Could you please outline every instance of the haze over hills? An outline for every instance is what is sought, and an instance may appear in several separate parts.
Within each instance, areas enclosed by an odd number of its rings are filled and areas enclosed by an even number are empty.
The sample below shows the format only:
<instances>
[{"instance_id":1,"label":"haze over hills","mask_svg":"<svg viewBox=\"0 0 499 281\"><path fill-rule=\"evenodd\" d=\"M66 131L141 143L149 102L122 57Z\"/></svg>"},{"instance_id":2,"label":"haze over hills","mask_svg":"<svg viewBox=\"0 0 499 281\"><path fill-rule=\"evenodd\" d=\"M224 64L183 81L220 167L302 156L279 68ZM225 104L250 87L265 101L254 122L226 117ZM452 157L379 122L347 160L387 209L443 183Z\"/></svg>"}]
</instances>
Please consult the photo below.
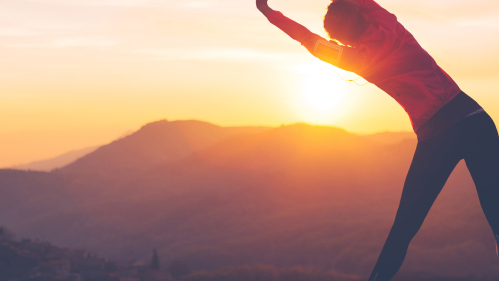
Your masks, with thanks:
<instances>
[{"instance_id":1,"label":"haze over hills","mask_svg":"<svg viewBox=\"0 0 499 281\"><path fill-rule=\"evenodd\" d=\"M5 225L23 237L41 237L62 246L87 248L116 259L133 255L143 259L149 258L151 248L157 248L165 255L165 262L176 259L184 261L193 269L211 269L226 265L267 264L280 267L313 266L342 273L364 276L370 273L394 218L403 183L416 145L415 138L402 138L396 143L379 140L379 136L359 136L338 128L300 124L270 128L225 128L197 121L160 121L146 125L136 133L101 148L59 171L43 173L6 170L0 171L0 224ZM481 211L471 178L464 165L460 163L411 246L403 270L407 272L423 271L452 276L484 275L499 276L499 265L495 256L494 239Z\"/></svg>"},{"instance_id":2,"label":"haze over hills","mask_svg":"<svg viewBox=\"0 0 499 281\"><path fill-rule=\"evenodd\" d=\"M94 151L102 145L98 145L79 149L75 149L65 153L46 159L30 162L26 164L22 164L13 166L8 168L21 170L44 171L48 172L68 165L72 163L78 159ZM134 133L134 131L129 130L116 139L118 140L128 136L129 135Z\"/></svg>"},{"instance_id":3,"label":"haze over hills","mask_svg":"<svg viewBox=\"0 0 499 281\"><path fill-rule=\"evenodd\" d=\"M382 132L364 136L372 140L386 144L396 144L402 142L400 141L408 140L412 139L412 140L416 139L416 136L414 132Z\"/></svg>"},{"instance_id":4,"label":"haze over hills","mask_svg":"<svg viewBox=\"0 0 499 281\"><path fill-rule=\"evenodd\" d=\"M221 140L233 135L263 132L270 129L266 127L222 127L199 121L180 121L170 122L166 120L162 120L145 125L137 132L98 149L94 152L61 169L63 173L77 172L96 173L107 175L126 175L143 171L159 163L173 162L181 159L194 152L212 145Z\"/></svg>"},{"instance_id":5,"label":"haze over hills","mask_svg":"<svg viewBox=\"0 0 499 281\"><path fill-rule=\"evenodd\" d=\"M49 159L37 161L26 164L14 166L13 165L12 169L24 170L43 171L49 172L55 169L64 167L72 163L78 159L88 154L93 152L101 146L94 146L86 148L83 149L75 150L68 152L56 157Z\"/></svg>"},{"instance_id":6,"label":"haze over hills","mask_svg":"<svg viewBox=\"0 0 499 281\"><path fill-rule=\"evenodd\" d=\"M94 146L86 148L73 150L58 156L51 158L11 167L13 169L23 170L42 171L49 172L55 169L62 168L91 153L98 149L100 146ZM381 132L365 136L368 138L375 141L386 144L395 144L405 140L416 138L413 132ZM229 130L238 135L238 130L242 133L247 133L263 131L268 128L263 127L235 127L231 128L224 128ZM133 131L129 131L121 137L117 139L117 141L134 133ZM125 144L122 148L124 151L128 149ZM163 121L159 121L164 125L168 124ZM94 155L88 157L90 158L97 157Z\"/></svg>"}]
</instances>

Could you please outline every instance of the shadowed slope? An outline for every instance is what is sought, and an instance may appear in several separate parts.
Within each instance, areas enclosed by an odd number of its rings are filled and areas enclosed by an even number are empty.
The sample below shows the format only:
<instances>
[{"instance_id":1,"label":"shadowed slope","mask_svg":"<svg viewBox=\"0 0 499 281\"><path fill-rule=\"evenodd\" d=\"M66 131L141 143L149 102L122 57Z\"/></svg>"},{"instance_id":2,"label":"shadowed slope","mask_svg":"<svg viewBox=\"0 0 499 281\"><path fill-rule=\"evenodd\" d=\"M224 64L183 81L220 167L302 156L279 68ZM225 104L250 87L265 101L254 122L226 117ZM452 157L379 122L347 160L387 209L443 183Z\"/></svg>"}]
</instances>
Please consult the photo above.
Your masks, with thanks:
<instances>
[{"instance_id":1,"label":"shadowed slope","mask_svg":"<svg viewBox=\"0 0 499 281\"><path fill-rule=\"evenodd\" d=\"M414 142L405 142L395 146L387 146L336 128L298 124L274 129L260 134L232 137L175 163L165 164L155 168L120 188L121 194L113 194L112 198L118 198L146 213L127 212L125 205L116 202L114 215L121 213L130 220L140 224L140 229L156 229L151 233L162 233L157 239L173 257L179 256L202 268L212 268L222 264L243 264L253 260L280 266L313 265L329 260L327 268L334 266L331 262L346 241L350 244L364 234L353 234L366 218L383 219L384 223L370 230L381 232L380 227L386 227L394 208L404 176L414 149ZM344 264L337 266L350 273L362 271L369 267L374 255L366 255L356 250L357 259L355 267ZM379 202L381 195L389 194L389 204ZM175 242L187 240L190 245L188 249ZM372 247L380 243L379 237L368 242ZM124 237L128 246L134 247L134 241ZM126 233L135 231L127 227ZM379 208L373 213L372 207Z\"/></svg>"},{"instance_id":2,"label":"shadowed slope","mask_svg":"<svg viewBox=\"0 0 499 281\"><path fill-rule=\"evenodd\" d=\"M165 163L179 160L194 152L214 144L225 138L235 134L244 134L264 131L268 129L264 127L250 127L226 128L199 121L178 121L170 122L163 120L145 125L137 132L98 149L92 153L61 169L62 173L83 173L127 176L149 168L158 163Z\"/></svg>"},{"instance_id":3,"label":"shadowed slope","mask_svg":"<svg viewBox=\"0 0 499 281\"><path fill-rule=\"evenodd\" d=\"M44 228L48 230L51 228L58 229L62 225L67 227L67 221L63 221L67 211L75 211L74 198L67 188L68 184L68 180L61 176L53 173L12 170L0 170L0 225L13 225L17 230L21 230L21 233L31 232L39 226L41 222L45 223ZM58 220L51 220L53 215L57 216Z\"/></svg>"}]
</instances>

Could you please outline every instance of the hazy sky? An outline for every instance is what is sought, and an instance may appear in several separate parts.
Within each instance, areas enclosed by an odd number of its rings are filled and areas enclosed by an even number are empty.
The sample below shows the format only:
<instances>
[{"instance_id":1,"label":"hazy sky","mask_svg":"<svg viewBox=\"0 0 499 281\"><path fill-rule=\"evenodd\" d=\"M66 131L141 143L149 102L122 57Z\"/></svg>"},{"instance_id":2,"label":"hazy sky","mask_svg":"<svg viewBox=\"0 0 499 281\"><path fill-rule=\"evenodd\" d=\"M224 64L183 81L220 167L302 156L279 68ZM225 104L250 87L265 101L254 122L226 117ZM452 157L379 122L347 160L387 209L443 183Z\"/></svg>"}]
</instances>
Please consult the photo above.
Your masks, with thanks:
<instances>
[{"instance_id":1,"label":"hazy sky","mask_svg":"<svg viewBox=\"0 0 499 281\"><path fill-rule=\"evenodd\" d=\"M0 74L0 167L50 157L70 150L108 142L129 130L155 120L198 119L221 125L275 125L303 122L340 126L352 131L364 133L388 130L411 130L409 119L401 107L387 95L371 85L361 86L340 80L357 77L316 60L302 47L268 22L254 7L254 0L209 0L205 1L139 0L0 0L0 58L3 63ZM434 1L380 0L380 4L395 14L446 71L456 80L463 90L479 101L492 116L499 120L499 87L495 85L499 76L499 56L496 51L499 40L499 2L486 0L465 1L459 0ZM321 21L329 0L300 1L293 0L271 0L269 4L323 36Z\"/></svg>"}]
</instances>

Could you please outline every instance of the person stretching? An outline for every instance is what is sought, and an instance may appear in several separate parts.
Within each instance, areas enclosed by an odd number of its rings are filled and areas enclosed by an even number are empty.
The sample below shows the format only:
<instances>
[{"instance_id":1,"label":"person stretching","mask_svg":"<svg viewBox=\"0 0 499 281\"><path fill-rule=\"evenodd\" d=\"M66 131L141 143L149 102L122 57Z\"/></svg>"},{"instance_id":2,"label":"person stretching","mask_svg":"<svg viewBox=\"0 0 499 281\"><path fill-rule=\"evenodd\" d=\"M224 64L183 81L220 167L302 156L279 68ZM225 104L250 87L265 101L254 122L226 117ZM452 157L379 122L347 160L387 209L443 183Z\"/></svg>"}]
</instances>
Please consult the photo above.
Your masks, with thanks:
<instances>
[{"instance_id":1,"label":"person stretching","mask_svg":"<svg viewBox=\"0 0 499 281\"><path fill-rule=\"evenodd\" d=\"M345 70L353 72L374 84L395 99L407 111L418 140L417 147L405 181L400 202L393 225L368 281L389 281L396 274L404 261L409 244L420 228L431 207L459 160L464 159L474 181L482 208L496 238L496 245L499 240L499 170L499 137L494 122L479 104L461 90L454 81L417 42L413 36L397 20L396 16L390 13L372 0L333 0L324 18L324 27L331 40L327 40L288 18L281 13L270 8L266 0L256 0L257 7L271 23L299 42L313 55L322 60Z\"/></svg>"}]
</instances>

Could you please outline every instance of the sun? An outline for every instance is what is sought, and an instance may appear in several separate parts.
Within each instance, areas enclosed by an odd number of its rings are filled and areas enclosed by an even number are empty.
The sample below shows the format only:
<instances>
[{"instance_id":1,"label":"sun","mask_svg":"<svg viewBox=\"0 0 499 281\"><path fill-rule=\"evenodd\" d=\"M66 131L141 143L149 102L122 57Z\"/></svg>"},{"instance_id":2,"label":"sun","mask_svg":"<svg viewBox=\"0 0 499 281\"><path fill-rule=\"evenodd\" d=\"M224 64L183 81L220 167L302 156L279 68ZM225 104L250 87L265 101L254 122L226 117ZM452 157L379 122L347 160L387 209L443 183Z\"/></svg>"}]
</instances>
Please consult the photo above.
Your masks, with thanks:
<instances>
[{"instance_id":1,"label":"sun","mask_svg":"<svg viewBox=\"0 0 499 281\"><path fill-rule=\"evenodd\" d=\"M303 78L301 84L297 106L301 118L306 122L316 124L328 124L340 117L341 109L346 93L344 81L341 80L336 72L337 68L320 62L318 63L309 63L296 66L294 70L302 74Z\"/></svg>"},{"instance_id":2,"label":"sun","mask_svg":"<svg viewBox=\"0 0 499 281\"><path fill-rule=\"evenodd\" d=\"M336 107L339 106L344 95L344 88L341 83L338 83L335 78L327 75L322 75L318 73L315 75L311 75L305 79L302 85L301 93L303 99L306 103L312 109L318 111L327 111L332 110Z\"/></svg>"}]
</instances>

